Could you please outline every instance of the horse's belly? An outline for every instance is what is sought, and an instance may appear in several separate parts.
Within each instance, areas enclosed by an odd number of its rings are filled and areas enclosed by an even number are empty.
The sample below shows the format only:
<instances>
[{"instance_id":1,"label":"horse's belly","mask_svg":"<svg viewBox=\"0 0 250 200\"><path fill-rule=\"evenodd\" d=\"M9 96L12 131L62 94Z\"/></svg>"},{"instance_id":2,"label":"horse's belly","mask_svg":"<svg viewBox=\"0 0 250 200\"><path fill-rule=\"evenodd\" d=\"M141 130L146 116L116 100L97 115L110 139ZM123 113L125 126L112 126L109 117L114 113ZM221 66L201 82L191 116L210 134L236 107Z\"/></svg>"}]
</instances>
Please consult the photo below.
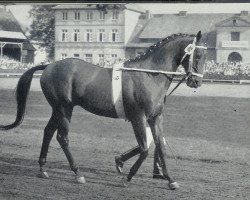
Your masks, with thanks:
<instances>
[{"instance_id":1,"label":"horse's belly","mask_svg":"<svg viewBox=\"0 0 250 200\"><path fill-rule=\"evenodd\" d=\"M114 104L112 99L111 84L108 82L106 82L102 84L89 84L85 89L79 100L80 106L81 106L86 110L92 113L97 115L115 118L117 118L117 116Z\"/></svg>"},{"instance_id":2,"label":"horse's belly","mask_svg":"<svg viewBox=\"0 0 250 200\"><path fill-rule=\"evenodd\" d=\"M83 99L81 100L81 104L80 106L84 108L86 110L94 114L101 116L109 117L113 118L117 118L117 115L113 103L106 99L105 98L101 99L97 98L92 98L94 99Z\"/></svg>"}]
</instances>

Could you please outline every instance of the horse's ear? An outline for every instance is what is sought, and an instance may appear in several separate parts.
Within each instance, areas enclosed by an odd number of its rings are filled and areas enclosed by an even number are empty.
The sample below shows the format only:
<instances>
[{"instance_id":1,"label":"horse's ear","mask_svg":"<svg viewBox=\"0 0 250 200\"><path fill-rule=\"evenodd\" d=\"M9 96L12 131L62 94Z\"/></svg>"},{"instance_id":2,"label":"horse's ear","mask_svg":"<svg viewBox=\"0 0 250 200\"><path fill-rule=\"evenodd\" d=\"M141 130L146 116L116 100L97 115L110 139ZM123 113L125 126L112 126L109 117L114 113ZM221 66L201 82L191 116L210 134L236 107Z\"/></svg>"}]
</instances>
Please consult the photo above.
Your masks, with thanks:
<instances>
[{"instance_id":1,"label":"horse's ear","mask_svg":"<svg viewBox=\"0 0 250 200\"><path fill-rule=\"evenodd\" d=\"M197 41L199 41L201 39L202 35L201 36L201 31L199 31L196 36Z\"/></svg>"}]
</instances>

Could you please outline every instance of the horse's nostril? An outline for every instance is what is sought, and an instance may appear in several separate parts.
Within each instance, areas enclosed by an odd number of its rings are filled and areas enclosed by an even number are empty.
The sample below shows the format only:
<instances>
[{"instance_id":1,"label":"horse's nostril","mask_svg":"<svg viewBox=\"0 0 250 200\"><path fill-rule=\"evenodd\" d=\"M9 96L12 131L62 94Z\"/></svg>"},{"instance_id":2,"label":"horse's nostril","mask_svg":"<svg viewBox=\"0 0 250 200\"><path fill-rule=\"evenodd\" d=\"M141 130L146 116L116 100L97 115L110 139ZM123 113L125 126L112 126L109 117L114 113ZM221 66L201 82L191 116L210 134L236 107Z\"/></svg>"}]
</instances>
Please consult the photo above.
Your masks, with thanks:
<instances>
[{"instance_id":1,"label":"horse's nostril","mask_svg":"<svg viewBox=\"0 0 250 200\"><path fill-rule=\"evenodd\" d=\"M195 80L196 84L198 87L201 86L201 82L197 80L196 81Z\"/></svg>"}]
</instances>

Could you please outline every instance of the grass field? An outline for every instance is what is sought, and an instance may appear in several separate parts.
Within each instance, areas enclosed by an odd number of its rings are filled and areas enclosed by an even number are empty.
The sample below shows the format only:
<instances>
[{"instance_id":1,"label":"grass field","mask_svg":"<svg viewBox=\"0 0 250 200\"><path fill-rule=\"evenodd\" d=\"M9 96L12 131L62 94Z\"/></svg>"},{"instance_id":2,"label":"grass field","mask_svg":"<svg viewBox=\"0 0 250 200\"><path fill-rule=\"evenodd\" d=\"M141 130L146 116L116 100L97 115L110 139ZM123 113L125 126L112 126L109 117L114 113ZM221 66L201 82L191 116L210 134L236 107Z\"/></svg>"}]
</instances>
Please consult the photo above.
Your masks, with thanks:
<instances>
[{"instance_id":1,"label":"grass field","mask_svg":"<svg viewBox=\"0 0 250 200\"><path fill-rule=\"evenodd\" d=\"M85 185L75 184L73 174L70 170L66 159L55 138L52 140L46 165L50 178L46 180L35 177L39 168L37 162L41 146L44 128L50 116L51 110L41 92L32 91L28 101L27 113L22 125L15 129L5 132L0 132L0 199L135 199L250 199L250 134L249 129L250 125L250 98L213 97L201 96L194 97L174 96L168 97L165 113L164 129L166 138L174 150L178 163L176 163L167 147L169 171L181 186L180 190L170 191L167 186L167 182L152 179L153 145L151 146L149 156L137 174L128 187L124 188L121 183L121 176L116 173L114 161L114 156L123 152L136 145L132 130L131 125L123 120L117 120L95 116L78 107L74 110L69 137L73 153L87 181ZM15 117L15 106L13 90L0 90L0 125L12 122ZM135 159L135 158L127 162L123 168L127 174Z\"/></svg>"}]
</instances>

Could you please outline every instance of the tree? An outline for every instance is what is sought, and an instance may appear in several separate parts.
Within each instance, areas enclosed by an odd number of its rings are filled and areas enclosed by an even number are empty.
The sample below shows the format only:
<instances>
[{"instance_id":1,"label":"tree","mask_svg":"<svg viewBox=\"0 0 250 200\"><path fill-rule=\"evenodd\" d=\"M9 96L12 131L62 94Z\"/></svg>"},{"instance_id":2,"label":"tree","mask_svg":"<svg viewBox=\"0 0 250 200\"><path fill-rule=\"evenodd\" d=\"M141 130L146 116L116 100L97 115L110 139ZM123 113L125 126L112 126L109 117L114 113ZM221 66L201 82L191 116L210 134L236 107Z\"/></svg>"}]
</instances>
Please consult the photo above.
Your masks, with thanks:
<instances>
[{"instance_id":1,"label":"tree","mask_svg":"<svg viewBox=\"0 0 250 200\"><path fill-rule=\"evenodd\" d=\"M48 54L49 59L54 59L54 55L55 37L55 19L54 10L52 9L53 5L36 5L32 7L32 8L29 12L30 16L33 20L32 21L30 34L29 38L33 40L35 40L41 42L41 47L45 47Z\"/></svg>"},{"instance_id":2,"label":"tree","mask_svg":"<svg viewBox=\"0 0 250 200\"><path fill-rule=\"evenodd\" d=\"M124 10L126 8L124 4L96 4L96 8L101 11L102 11L106 12L104 13L107 14L108 10L112 10L115 9L120 10ZM91 5L90 3L89 5Z\"/></svg>"}]
</instances>

